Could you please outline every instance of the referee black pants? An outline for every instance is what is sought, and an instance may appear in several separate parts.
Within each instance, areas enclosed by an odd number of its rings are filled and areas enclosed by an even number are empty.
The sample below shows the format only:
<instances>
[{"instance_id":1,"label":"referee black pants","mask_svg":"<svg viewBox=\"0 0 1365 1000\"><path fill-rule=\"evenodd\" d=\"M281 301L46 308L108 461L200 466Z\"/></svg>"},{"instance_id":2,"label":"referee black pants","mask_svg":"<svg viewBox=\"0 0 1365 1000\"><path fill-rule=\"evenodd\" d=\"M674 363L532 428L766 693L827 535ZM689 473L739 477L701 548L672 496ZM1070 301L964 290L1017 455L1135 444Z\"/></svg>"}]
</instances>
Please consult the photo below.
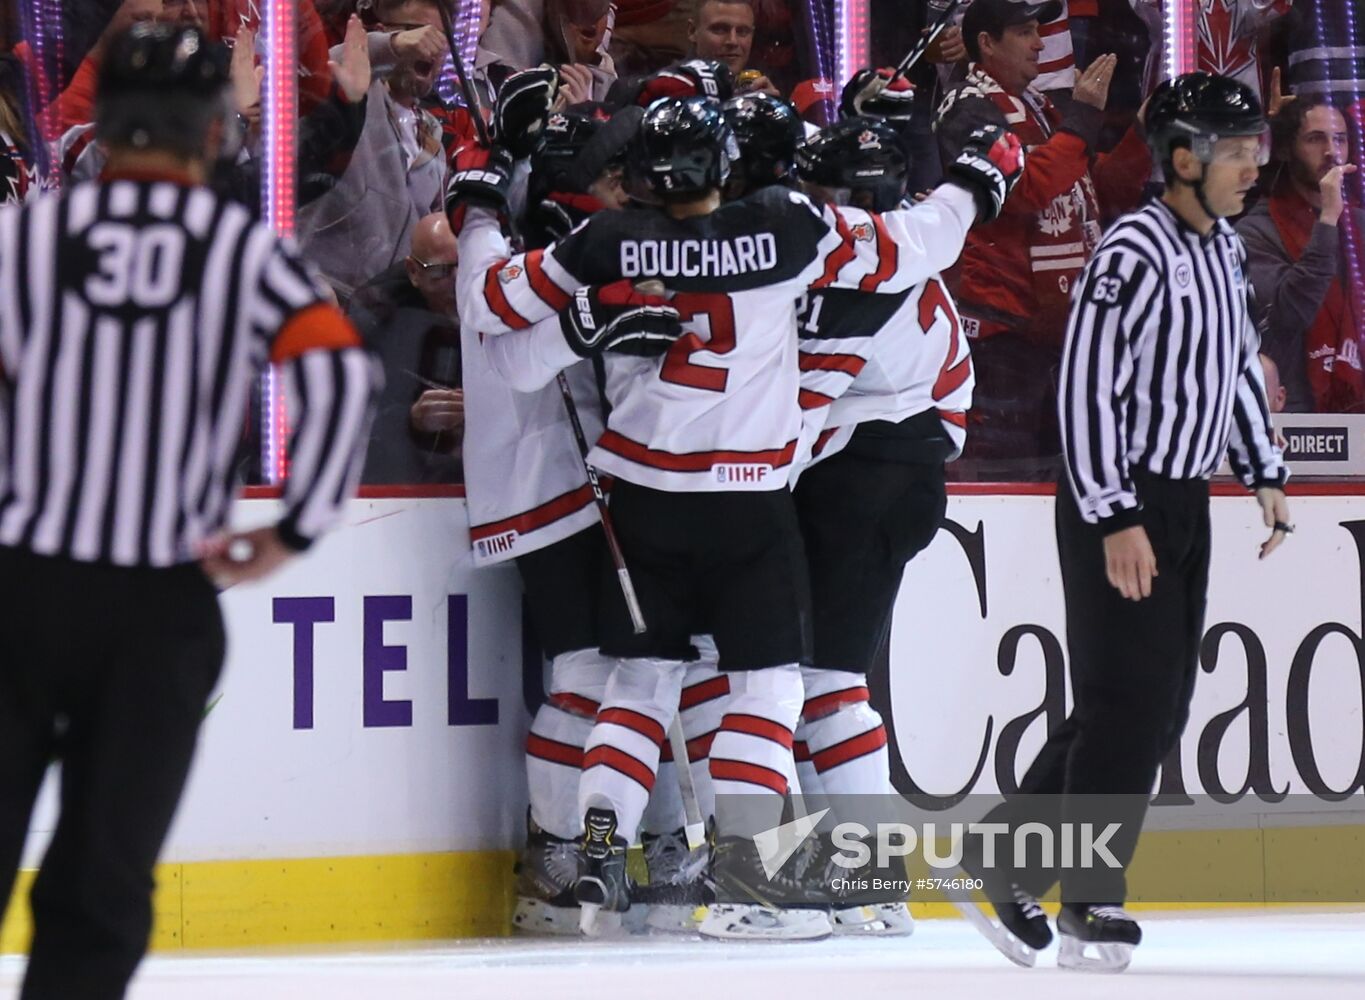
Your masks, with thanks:
<instances>
[{"instance_id":1,"label":"referee black pants","mask_svg":"<svg viewBox=\"0 0 1365 1000\"><path fill-rule=\"evenodd\" d=\"M1063 902L1078 904L1121 904L1126 897L1125 871L1131 861L1160 764L1177 743L1185 727L1196 676L1205 614L1211 537L1207 481L1173 481L1135 471L1142 520L1156 556L1159 575L1152 580L1152 596L1137 602L1127 600L1107 581L1102 531L1082 520L1068 483L1062 481L1057 490L1056 529L1066 607L1066 624L1073 706L1069 716L1052 732L1020 783L1020 795L995 811L989 819L999 822L1041 821L1050 825L1092 823L1099 832L1111 821L1122 825L1107 844L1122 867L1069 868L1061 876ZM1057 881L1057 870L1032 865L1015 875L1022 888L1040 897Z\"/></svg>"},{"instance_id":2,"label":"referee black pants","mask_svg":"<svg viewBox=\"0 0 1365 1000\"><path fill-rule=\"evenodd\" d=\"M152 925L153 869L184 786L207 698L218 678L225 651L224 631L214 588L195 565L159 570L87 565L0 547L0 883L0 908L10 897L37 792L50 762L61 764L60 817L31 893L34 934L21 1000L118 1000L145 951Z\"/></svg>"}]
</instances>

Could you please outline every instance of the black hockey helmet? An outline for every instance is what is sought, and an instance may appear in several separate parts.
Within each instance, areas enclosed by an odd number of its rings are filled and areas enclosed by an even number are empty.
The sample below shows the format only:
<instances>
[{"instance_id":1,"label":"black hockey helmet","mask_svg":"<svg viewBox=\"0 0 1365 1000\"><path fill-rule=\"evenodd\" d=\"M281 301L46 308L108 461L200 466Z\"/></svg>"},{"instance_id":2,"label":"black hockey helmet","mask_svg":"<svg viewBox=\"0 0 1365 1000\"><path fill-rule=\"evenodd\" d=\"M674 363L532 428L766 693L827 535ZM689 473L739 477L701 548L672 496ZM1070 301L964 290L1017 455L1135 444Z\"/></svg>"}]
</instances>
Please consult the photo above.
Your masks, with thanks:
<instances>
[{"instance_id":1,"label":"black hockey helmet","mask_svg":"<svg viewBox=\"0 0 1365 1000\"><path fill-rule=\"evenodd\" d=\"M678 196L699 195L724 186L732 162L739 155L734 136L717 103L707 98L694 96L681 99L663 98L654 102L645 110L638 134L627 161L628 176L659 196L668 199Z\"/></svg>"},{"instance_id":2,"label":"black hockey helmet","mask_svg":"<svg viewBox=\"0 0 1365 1000\"><path fill-rule=\"evenodd\" d=\"M532 172L530 188L533 198L540 198L551 192L584 193L610 167L624 162L625 154L638 130L643 111L633 106L622 108L610 115L605 105L592 102L585 102L549 116L531 160Z\"/></svg>"},{"instance_id":3,"label":"black hockey helmet","mask_svg":"<svg viewBox=\"0 0 1365 1000\"><path fill-rule=\"evenodd\" d=\"M1151 96L1145 114L1144 125L1148 142L1160 163L1169 164L1174 147L1186 146L1204 163L1213 163L1215 147L1219 139L1228 137L1267 136L1267 124L1257 95L1245 84L1232 78L1203 72L1192 72L1163 82Z\"/></svg>"},{"instance_id":4,"label":"black hockey helmet","mask_svg":"<svg viewBox=\"0 0 1365 1000\"><path fill-rule=\"evenodd\" d=\"M208 124L229 112L229 55L225 46L209 39L201 29L142 21L113 38L100 69L95 113L97 138L112 145L162 149L189 157L202 157Z\"/></svg>"},{"instance_id":5,"label":"black hockey helmet","mask_svg":"<svg viewBox=\"0 0 1365 1000\"><path fill-rule=\"evenodd\" d=\"M865 194L863 198L854 198L852 202L879 212L894 209L905 196L910 164L908 156L895 129L880 118L858 116L843 119L805 140L796 150L797 176L803 181L827 188Z\"/></svg>"},{"instance_id":6,"label":"black hockey helmet","mask_svg":"<svg viewBox=\"0 0 1365 1000\"><path fill-rule=\"evenodd\" d=\"M802 121L792 104L783 99L759 92L736 96L722 105L722 112L736 139L739 151L739 171L746 191L751 191L774 184L790 184L794 182L796 149L806 136Z\"/></svg>"}]
</instances>

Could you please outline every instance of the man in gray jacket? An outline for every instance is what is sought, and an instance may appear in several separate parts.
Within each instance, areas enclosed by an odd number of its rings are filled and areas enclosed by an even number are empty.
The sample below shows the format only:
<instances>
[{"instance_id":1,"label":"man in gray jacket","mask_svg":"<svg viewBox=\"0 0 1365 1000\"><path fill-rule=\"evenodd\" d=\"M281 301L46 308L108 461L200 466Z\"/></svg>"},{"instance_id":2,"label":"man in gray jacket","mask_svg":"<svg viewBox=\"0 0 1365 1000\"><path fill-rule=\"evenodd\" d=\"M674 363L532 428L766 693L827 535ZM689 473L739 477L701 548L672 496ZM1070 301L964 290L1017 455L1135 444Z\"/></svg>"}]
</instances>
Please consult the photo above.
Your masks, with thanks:
<instances>
[{"instance_id":1,"label":"man in gray jacket","mask_svg":"<svg viewBox=\"0 0 1365 1000\"><path fill-rule=\"evenodd\" d=\"M344 303L360 284L409 255L412 232L418 220L443 206L446 166L439 122L419 104L432 91L447 49L437 0L376 0L374 7L380 29L367 35L374 78L368 94L365 125L345 172L331 192L299 211L298 232L305 257L315 264ZM339 47L332 49L333 60L341 53Z\"/></svg>"},{"instance_id":2,"label":"man in gray jacket","mask_svg":"<svg viewBox=\"0 0 1365 1000\"><path fill-rule=\"evenodd\" d=\"M1365 382L1362 377L1358 338L1365 316L1360 290L1362 241L1365 237L1365 211L1347 207L1343 193L1343 177L1357 168L1347 162L1348 137L1345 116L1322 98L1301 98L1287 105L1272 122L1273 145L1268 194L1236 227L1247 248L1250 279L1264 316L1264 352L1276 362L1287 394L1287 412L1365 412Z\"/></svg>"}]
</instances>

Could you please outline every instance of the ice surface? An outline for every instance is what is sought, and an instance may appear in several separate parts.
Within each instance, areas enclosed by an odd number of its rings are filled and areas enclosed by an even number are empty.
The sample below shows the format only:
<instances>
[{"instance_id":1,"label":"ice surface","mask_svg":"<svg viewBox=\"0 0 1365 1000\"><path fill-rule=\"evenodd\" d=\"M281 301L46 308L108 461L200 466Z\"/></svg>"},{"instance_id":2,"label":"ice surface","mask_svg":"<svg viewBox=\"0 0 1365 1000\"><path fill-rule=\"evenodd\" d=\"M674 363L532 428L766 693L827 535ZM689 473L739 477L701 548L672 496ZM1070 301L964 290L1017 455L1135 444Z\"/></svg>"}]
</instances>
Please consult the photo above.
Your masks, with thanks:
<instances>
[{"instance_id":1,"label":"ice surface","mask_svg":"<svg viewBox=\"0 0 1365 1000\"><path fill-rule=\"evenodd\" d=\"M720 944L689 938L651 936L612 942L548 941L521 938L461 941L439 946L405 946L366 950L155 955L145 962L130 993L131 1000L475 1000L482 997L498 1000L709 1000L728 997L749 1000L936 1000L963 997L1055 1000L1141 997L1158 999L1365 998L1365 913L1296 914L1268 910L1251 913L1137 914L1146 935L1128 971L1116 977L1056 970L1054 945L1033 971L1013 967L961 920L925 920L910 939L865 940L835 939L809 944ZM23 960L0 957L0 999L16 996Z\"/></svg>"}]
</instances>

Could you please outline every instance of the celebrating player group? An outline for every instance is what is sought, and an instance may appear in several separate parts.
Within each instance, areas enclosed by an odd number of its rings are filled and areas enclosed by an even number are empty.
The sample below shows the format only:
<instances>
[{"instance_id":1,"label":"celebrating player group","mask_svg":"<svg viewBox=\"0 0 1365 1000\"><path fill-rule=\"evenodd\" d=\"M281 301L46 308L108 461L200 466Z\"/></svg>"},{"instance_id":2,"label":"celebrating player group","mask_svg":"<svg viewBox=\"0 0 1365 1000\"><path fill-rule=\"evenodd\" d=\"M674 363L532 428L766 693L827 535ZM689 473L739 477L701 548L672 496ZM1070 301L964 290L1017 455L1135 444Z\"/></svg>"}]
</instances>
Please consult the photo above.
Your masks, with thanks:
<instances>
[{"instance_id":1,"label":"celebrating player group","mask_svg":"<svg viewBox=\"0 0 1365 1000\"><path fill-rule=\"evenodd\" d=\"M1124 164L1092 150L1114 57L1100 56L1079 76L1066 114L1030 90L1053 0L975 0L961 29L970 55L996 56L1000 78L975 67L944 102L942 184L910 191L919 156L907 74L954 12L956 2L896 69L858 71L843 89L838 120L816 129L765 84L736 96L728 65L696 58L610 90L611 103L568 102L558 69L541 65L507 77L486 120L458 55L454 57L478 136L452 149L445 208L457 238L469 534L477 566L515 562L549 681L525 745L530 800L513 923L527 933L600 936L648 929L736 941L911 934L907 872L880 859L850 870L824 836L843 811L893 796L887 734L867 677L884 664L904 568L932 541L946 515L945 465L1014 419L987 407L996 361L1028 359L1025 336L988 343L1018 315L971 315L970 286L995 269L960 267L963 317L945 279L968 246L1019 268L1003 300L1045 291L1023 331L1035 336L1058 304L1069 306L1054 395L1062 461L1055 512L1073 706L990 821L997 829L1066 828L1094 815L1096 792L1117 799L1116 866L1096 877L1006 862L964 845L949 897L1004 956L1026 967L1054 942L1063 968L1122 971L1141 940L1124 881L1159 766L1181 739L1198 670L1211 553L1208 480L1226 460L1262 508L1265 558L1293 532L1250 309L1246 250L1230 225L1268 157L1267 126L1255 93L1236 80L1194 72L1162 83L1146 102L1135 145L1158 170L1164 191L1101 234L1097 182ZM122 997L152 930L153 867L175 814L226 645L216 587L264 579L338 523L361 469L381 368L305 259L227 195L241 175L228 51L195 25L135 23L105 44L93 138L106 162L99 178L0 212L0 606L0 901L10 895L47 765L62 759L61 813L31 894L34 932L24 1000ZM249 387L270 361L291 384L289 471L278 523L239 533L227 523ZM453 265L407 259L408 275L436 287ZM361 21L351 20L349 59L368 65ZM770 838L795 827L822 834L773 851ZM1060 882L1055 922L1037 901Z\"/></svg>"},{"instance_id":2,"label":"celebrating player group","mask_svg":"<svg viewBox=\"0 0 1365 1000\"><path fill-rule=\"evenodd\" d=\"M460 245L458 296L465 361L467 487L476 562L516 561L532 627L549 661L548 691L526 742L530 805L517 882L516 927L533 933L598 935L643 927L728 939L813 939L835 934L911 934L905 892L841 899L818 848L763 876L754 833L792 819L792 798L892 794L886 731L868 690L906 564L931 542L945 514L945 465L963 450L975 376L965 330L942 274L958 260L971 227L996 220L1025 171L1026 151L1013 131L990 123L971 131L932 192L906 191L916 155L899 120L906 89L897 72L859 72L844 90L841 119L817 131L778 96L732 93L725 65L694 59L643 81L625 106L556 103L557 71L541 66L510 77L491 111L491 137L458 150L446 202ZM1211 118L1230 98L1169 85L1147 114L1176 212L1203 213L1222 238L1220 184L1264 125L1253 98L1232 130ZM1115 602L1144 599L1114 582L1122 551L1109 544L1163 488L1125 424L1100 427L1117 408L1089 411L1070 392L1066 404L1117 440L1070 463L1080 512L1063 537L1109 558ZM1229 447L1279 531L1287 527L1282 470L1268 425L1243 290L1205 324L1241 363L1220 374L1222 431L1209 444L1214 466ZM1115 238L1099 272L1086 274L1067 349L1084 352L1094 331L1119 329L1134 357L1149 349L1159 312L1132 304L1168 262L1154 249L1133 268ZM990 912L962 903L1004 954L1025 965L1052 940L1046 916L1017 878L968 858L969 874L983 876ZM1141 935L1117 898L1067 899L1059 925L1070 966L1122 968ZM1105 390L1145 407L1166 390L1129 381ZM1092 502L1110 469L1114 522ZM627 851L642 846L647 880L628 873ZM1206 480L1207 460L1174 478ZM1114 610L1089 594L1097 622Z\"/></svg>"}]
</instances>

